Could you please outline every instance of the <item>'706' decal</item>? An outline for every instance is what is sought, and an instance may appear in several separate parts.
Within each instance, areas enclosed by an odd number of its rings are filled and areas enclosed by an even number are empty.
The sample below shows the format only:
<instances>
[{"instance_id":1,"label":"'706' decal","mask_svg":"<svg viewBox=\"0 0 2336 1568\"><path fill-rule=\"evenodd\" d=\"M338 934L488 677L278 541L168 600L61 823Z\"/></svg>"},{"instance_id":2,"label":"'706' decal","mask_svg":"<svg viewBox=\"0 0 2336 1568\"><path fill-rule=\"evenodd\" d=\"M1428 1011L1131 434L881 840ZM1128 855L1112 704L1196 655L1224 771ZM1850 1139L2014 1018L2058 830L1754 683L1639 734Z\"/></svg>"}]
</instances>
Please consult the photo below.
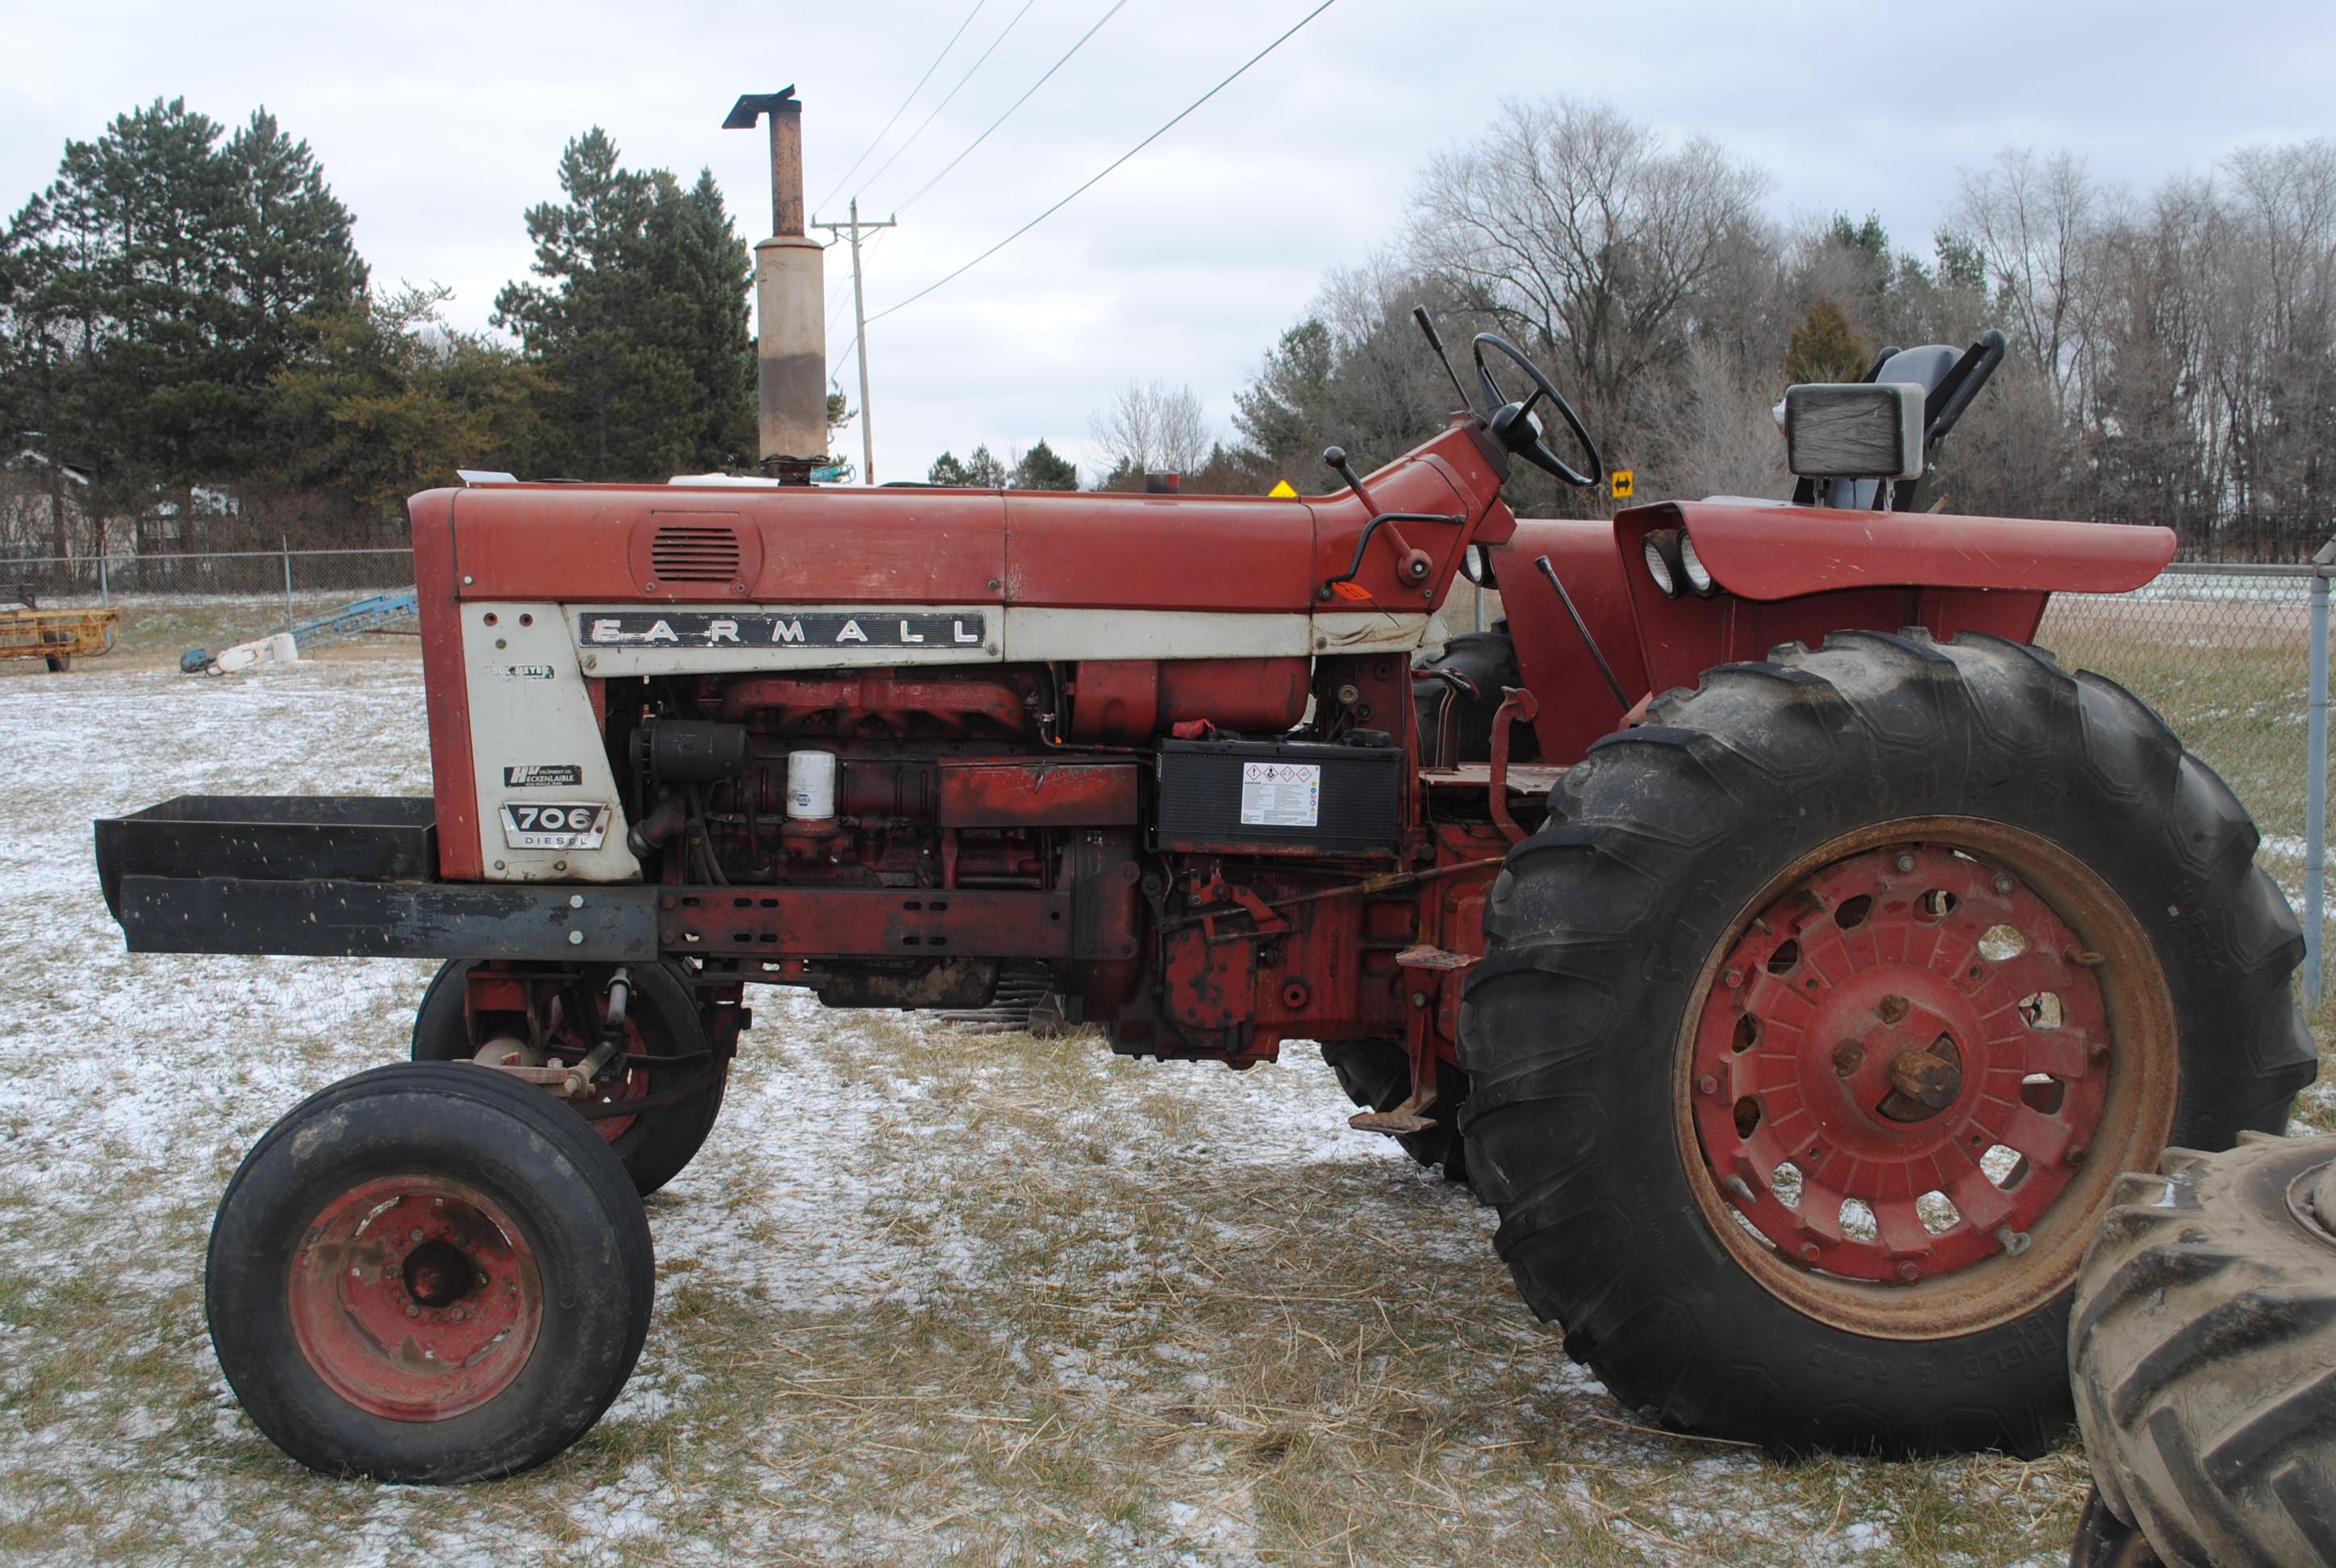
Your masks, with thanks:
<instances>
[{"instance_id":1,"label":"'706' decal","mask_svg":"<svg viewBox=\"0 0 2336 1568\"><path fill-rule=\"evenodd\" d=\"M501 813L506 846L514 849L544 850L597 850L604 843L612 809L605 803L505 804Z\"/></svg>"}]
</instances>

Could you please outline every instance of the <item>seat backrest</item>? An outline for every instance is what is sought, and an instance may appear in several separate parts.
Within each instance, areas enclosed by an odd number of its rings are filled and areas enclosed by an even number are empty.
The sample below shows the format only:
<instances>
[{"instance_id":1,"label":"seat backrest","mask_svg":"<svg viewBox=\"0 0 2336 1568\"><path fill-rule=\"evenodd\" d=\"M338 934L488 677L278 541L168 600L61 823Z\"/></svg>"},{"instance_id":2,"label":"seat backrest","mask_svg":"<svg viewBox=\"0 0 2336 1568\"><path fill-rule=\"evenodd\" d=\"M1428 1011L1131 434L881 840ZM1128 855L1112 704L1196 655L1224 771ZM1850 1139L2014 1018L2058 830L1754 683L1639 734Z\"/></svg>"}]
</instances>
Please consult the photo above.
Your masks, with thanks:
<instances>
[{"instance_id":1,"label":"seat backrest","mask_svg":"<svg viewBox=\"0 0 2336 1568\"><path fill-rule=\"evenodd\" d=\"M1883 362L1871 379L1877 383L1910 383L1922 387L1927 403L1943 384L1962 355L1959 351L1943 345L1930 345L1898 351ZM1870 510L1876 505L1882 482L1871 480L1835 480L1825 482L1816 504L1842 509Z\"/></svg>"}]
</instances>

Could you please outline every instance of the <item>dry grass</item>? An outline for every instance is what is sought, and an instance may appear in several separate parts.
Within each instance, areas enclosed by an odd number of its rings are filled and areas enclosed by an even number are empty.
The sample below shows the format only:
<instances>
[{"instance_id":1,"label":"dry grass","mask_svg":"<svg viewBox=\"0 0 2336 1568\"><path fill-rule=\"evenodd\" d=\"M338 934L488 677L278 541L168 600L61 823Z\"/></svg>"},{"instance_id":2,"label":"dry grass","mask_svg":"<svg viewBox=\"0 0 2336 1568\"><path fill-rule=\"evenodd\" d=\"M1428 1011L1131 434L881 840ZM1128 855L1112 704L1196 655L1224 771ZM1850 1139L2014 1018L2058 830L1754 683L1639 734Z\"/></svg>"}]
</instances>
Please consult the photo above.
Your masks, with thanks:
<instances>
[{"instance_id":1,"label":"dry grass","mask_svg":"<svg viewBox=\"0 0 2336 1568\"><path fill-rule=\"evenodd\" d=\"M727 1112L700 1163L650 1204L660 1259L658 1315L634 1382L599 1428L542 1471L492 1485L437 1492L330 1480L302 1472L256 1432L219 1380L200 1311L200 1275L211 1205L242 1150L302 1093L398 1054L427 969L416 964L142 959L122 954L87 873L87 817L185 789L414 790L425 778L414 669L396 662L285 671L246 685L149 676L16 683L0 693L0 743L15 774L44 784L17 796L0 840L0 885L40 934L1 950L0 1119L13 1180L0 1193L0 1559L45 1561L1270 1563L2050 1563L2063 1559L2087 1477L2073 1446L2030 1464L1987 1456L1925 1464L1773 1463L1735 1447L1650 1433L1562 1356L1554 1329L1533 1322L1491 1251L1491 1215L1383 1144L1343 1130L1344 1100L1312 1054L1251 1074L1118 1060L1095 1043L958 1036L886 1015L823 1014L795 997L764 991ZM2164 672L2210 708L2236 690L2190 666ZM2303 1118L2336 1127L2330 1099L2314 1096Z\"/></svg>"},{"instance_id":2,"label":"dry grass","mask_svg":"<svg viewBox=\"0 0 2336 1568\"><path fill-rule=\"evenodd\" d=\"M1319 1063L1292 1061L1271 1076L1116 1061L1093 1043L963 1037L780 1002L770 995L727 1115L701 1164L651 1205L662 1260L658 1319L632 1389L587 1441L540 1472L490 1486L437 1493L325 1480L300 1471L248 1427L219 1383L200 1320L196 1278L208 1203L238 1150L231 1142L173 1181L125 1147L89 1154L130 1188L161 1180L188 1194L151 1216L137 1250L103 1208L45 1235L52 1270L0 1291L6 1427L53 1450L7 1460L0 1555L14 1557L543 1557L616 1563L676 1560L1284 1563L1999 1562L2053 1556L2068 1535L2085 1478L2078 1458L1779 1466L1731 1447L1647 1432L1582 1375L1523 1310L1489 1247L1490 1218L1461 1192L1337 1125L1343 1105ZM387 1054L402 1018L386 1008L321 1062L314 1081ZM4 1199L12 1232L43 1222L33 1204Z\"/></svg>"}]
</instances>

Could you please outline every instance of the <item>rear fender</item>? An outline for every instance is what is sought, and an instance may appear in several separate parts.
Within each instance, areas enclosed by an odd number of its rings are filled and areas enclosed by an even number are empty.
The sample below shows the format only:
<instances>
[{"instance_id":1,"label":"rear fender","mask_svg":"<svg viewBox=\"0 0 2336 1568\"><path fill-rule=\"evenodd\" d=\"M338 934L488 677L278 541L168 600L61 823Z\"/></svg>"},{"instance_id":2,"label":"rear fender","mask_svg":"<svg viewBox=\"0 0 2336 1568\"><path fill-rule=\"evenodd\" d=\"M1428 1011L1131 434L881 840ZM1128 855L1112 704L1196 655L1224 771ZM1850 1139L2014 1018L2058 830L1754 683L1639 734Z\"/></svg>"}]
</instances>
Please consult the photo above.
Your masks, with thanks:
<instances>
[{"instance_id":1,"label":"rear fender","mask_svg":"<svg viewBox=\"0 0 2336 1568\"><path fill-rule=\"evenodd\" d=\"M2052 591L2124 593L2155 578L2176 546L2171 530L2127 525L1835 511L1753 502L1669 502L1626 510L1609 521L1528 521L1491 553L1523 677L1541 702L1535 727L1545 762L1570 765L1622 717L1577 631L1533 562L1546 554L1630 696L1691 685L1714 665L1762 658L1782 642L1818 645L1830 631L1924 627L1938 638L1975 630L2024 642L2032 639ZM1685 529L1716 584L1713 596L1666 599L1643 564L1643 540L1657 529Z\"/></svg>"}]
</instances>

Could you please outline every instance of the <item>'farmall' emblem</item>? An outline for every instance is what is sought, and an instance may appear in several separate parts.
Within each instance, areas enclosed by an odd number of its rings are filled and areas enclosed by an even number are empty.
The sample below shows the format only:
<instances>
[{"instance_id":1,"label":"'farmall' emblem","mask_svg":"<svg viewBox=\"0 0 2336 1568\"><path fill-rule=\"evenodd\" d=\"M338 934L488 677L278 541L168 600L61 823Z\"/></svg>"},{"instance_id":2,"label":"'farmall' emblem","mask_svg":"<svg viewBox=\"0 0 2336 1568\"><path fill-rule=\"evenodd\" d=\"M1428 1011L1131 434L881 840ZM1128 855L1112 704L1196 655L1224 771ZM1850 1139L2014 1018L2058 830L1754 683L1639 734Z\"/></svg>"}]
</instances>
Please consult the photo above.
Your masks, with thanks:
<instances>
[{"instance_id":1,"label":"'farmall' emblem","mask_svg":"<svg viewBox=\"0 0 2336 1568\"><path fill-rule=\"evenodd\" d=\"M979 647L988 637L987 617L978 613L958 615L780 611L728 613L689 612L587 614L579 618L579 641L587 648L921 648Z\"/></svg>"}]
</instances>

